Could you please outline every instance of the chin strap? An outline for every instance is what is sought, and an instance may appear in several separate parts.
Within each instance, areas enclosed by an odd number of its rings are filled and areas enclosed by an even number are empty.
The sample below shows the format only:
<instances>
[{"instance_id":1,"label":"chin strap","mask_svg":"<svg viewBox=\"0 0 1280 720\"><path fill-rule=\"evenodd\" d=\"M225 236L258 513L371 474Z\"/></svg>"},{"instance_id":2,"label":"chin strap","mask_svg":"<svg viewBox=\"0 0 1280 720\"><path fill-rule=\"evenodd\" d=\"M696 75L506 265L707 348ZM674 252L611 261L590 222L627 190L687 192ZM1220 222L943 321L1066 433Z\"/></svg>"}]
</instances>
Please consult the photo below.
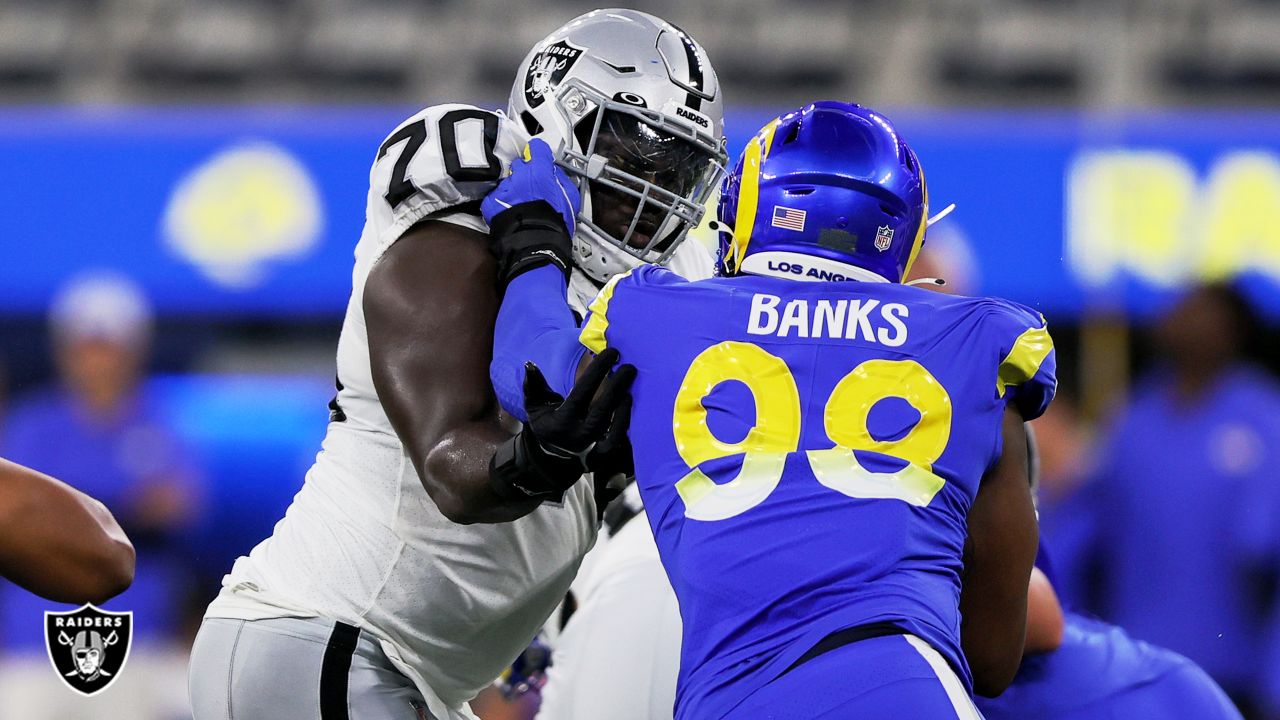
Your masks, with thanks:
<instances>
[{"instance_id":1,"label":"chin strap","mask_svg":"<svg viewBox=\"0 0 1280 720\"><path fill-rule=\"evenodd\" d=\"M926 228L930 227L943 219L953 212L956 208L956 203L951 203L926 221Z\"/></svg>"},{"instance_id":2,"label":"chin strap","mask_svg":"<svg viewBox=\"0 0 1280 720\"><path fill-rule=\"evenodd\" d=\"M920 278L904 283L904 284L909 286L926 285L943 286L947 284L945 280L941 278Z\"/></svg>"}]
</instances>

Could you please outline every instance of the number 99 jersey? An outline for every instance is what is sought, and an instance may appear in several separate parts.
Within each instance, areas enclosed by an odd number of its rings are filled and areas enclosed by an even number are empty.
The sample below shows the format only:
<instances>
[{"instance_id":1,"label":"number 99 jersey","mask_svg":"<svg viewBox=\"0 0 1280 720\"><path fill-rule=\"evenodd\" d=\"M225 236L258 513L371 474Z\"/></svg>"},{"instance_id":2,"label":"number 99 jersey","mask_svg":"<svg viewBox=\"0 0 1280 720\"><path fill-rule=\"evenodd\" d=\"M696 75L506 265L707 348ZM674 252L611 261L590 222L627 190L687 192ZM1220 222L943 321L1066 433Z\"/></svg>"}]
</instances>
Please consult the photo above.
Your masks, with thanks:
<instances>
[{"instance_id":1,"label":"number 99 jersey","mask_svg":"<svg viewBox=\"0 0 1280 720\"><path fill-rule=\"evenodd\" d=\"M689 283L660 268L644 267L613 279L598 295L581 330L581 342L595 353L612 346L637 370L631 431L638 483L668 576L679 600L684 629L677 707L678 718L721 717L755 688L781 674L821 639L841 629L884 622L923 639L944 655L969 689L972 681L960 647L960 572L967 517L983 475L1000 457L1004 407L1013 401L1027 420L1043 413L1056 386L1053 344L1040 314L1010 302L945 295L902 285L861 282L804 282L764 277L736 277Z\"/></svg>"}]
</instances>

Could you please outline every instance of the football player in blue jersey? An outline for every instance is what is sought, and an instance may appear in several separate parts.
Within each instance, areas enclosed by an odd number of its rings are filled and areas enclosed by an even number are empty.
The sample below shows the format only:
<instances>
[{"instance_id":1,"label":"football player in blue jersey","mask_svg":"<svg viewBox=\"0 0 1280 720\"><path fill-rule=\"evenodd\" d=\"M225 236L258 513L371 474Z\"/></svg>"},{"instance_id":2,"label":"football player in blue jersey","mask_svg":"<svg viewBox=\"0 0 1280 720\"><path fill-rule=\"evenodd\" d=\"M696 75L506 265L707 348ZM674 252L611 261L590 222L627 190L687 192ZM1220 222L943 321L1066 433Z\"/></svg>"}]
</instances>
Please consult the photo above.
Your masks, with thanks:
<instances>
[{"instance_id":1,"label":"football player in blue jersey","mask_svg":"<svg viewBox=\"0 0 1280 720\"><path fill-rule=\"evenodd\" d=\"M971 692L996 695L1012 680L1024 648L1028 584L1038 537L1027 477L1023 422L1042 413L1055 391L1053 346L1040 314L1006 301L941 295L900 284L924 241L928 202L923 172L916 157L884 116L853 104L816 103L771 122L750 143L721 191L721 278L690 283L652 265L615 277L601 290L579 330L564 300L573 214L572 197L548 150L535 142L482 207L495 233L505 297L497 325L491 375L502 404L518 415L551 412L591 356L620 357L635 374L630 434L603 442L633 445L635 475L667 574L679 600L683 632L676 718L850 717L974 718Z\"/></svg>"},{"instance_id":2,"label":"football player in blue jersey","mask_svg":"<svg viewBox=\"0 0 1280 720\"><path fill-rule=\"evenodd\" d=\"M1126 720L1137 717L1151 720L1193 718L1200 720L1241 720L1241 715L1223 691L1198 665L1177 653L1137 640L1116 626L1068 610L1059 612L1060 636L1055 648L1047 652L1027 654L1011 686L997 699L978 698L977 704L986 720L1020 720L1027 717L1042 720ZM1036 560L1040 591L1056 605L1050 570L1043 559ZM1041 611L1040 622L1048 622Z\"/></svg>"},{"instance_id":3,"label":"football player in blue jersey","mask_svg":"<svg viewBox=\"0 0 1280 720\"><path fill-rule=\"evenodd\" d=\"M978 698L978 705L987 720L1127 720L1134 717L1155 720L1194 718L1198 720L1241 720L1241 715L1221 688L1197 664L1176 653L1135 639L1120 628L1061 607L1053 587L1053 570L1045 546L1040 546L1033 575L1029 613L1028 651L1011 686L997 699ZM1038 466L1034 441L1028 446L1029 471L1034 488ZM1032 635L1039 636L1040 652L1032 652Z\"/></svg>"}]
</instances>

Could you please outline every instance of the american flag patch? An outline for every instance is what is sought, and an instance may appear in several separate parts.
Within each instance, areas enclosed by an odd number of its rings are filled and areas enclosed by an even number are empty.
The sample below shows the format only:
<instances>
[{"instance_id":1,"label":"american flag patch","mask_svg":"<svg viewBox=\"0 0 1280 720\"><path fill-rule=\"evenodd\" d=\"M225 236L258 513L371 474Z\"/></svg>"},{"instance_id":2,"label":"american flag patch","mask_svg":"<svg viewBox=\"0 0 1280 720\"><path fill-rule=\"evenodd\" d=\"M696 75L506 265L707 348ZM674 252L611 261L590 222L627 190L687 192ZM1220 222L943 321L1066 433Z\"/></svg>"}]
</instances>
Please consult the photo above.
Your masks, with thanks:
<instances>
[{"instance_id":1,"label":"american flag patch","mask_svg":"<svg viewBox=\"0 0 1280 720\"><path fill-rule=\"evenodd\" d=\"M786 229L794 231L803 231L806 217L806 211L779 206L775 206L771 223L772 226Z\"/></svg>"}]
</instances>

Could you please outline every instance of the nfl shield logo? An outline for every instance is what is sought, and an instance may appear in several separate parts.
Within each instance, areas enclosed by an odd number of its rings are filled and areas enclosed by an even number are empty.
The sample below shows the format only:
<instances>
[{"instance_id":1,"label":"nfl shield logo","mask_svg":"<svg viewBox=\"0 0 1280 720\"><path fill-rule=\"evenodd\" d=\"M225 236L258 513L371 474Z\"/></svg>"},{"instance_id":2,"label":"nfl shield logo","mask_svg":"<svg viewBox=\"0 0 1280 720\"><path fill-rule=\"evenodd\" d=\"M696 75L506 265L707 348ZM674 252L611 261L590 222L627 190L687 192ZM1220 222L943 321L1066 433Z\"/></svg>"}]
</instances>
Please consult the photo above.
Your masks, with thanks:
<instances>
[{"instance_id":1,"label":"nfl shield logo","mask_svg":"<svg viewBox=\"0 0 1280 720\"><path fill-rule=\"evenodd\" d=\"M45 638L50 659L57 673L72 690L86 697L96 695L105 689L115 680L127 661L131 645L132 612L119 613L101 610L89 603L76 610L68 612L45 612Z\"/></svg>"},{"instance_id":2,"label":"nfl shield logo","mask_svg":"<svg viewBox=\"0 0 1280 720\"><path fill-rule=\"evenodd\" d=\"M876 233L875 242L875 247L882 252L887 250L891 246L894 235L894 229L888 226L879 226Z\"/></svg>"}]
</instances>

